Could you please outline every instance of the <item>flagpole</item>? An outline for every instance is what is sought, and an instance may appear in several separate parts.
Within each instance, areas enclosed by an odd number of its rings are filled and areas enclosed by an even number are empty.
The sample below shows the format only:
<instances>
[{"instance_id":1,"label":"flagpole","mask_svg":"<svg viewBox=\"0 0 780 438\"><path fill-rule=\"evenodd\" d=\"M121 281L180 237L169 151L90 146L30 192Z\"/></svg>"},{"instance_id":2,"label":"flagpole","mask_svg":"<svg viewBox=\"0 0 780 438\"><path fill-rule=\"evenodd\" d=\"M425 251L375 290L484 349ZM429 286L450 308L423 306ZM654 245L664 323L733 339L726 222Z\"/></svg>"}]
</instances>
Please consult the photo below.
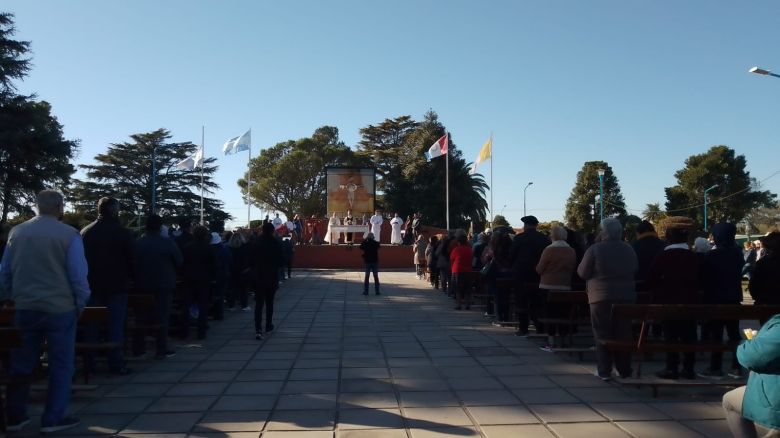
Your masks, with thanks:
<instances>
[{"instance_id":1,"label":"flagpole","mask_svg":"<svg viewBox=\"0 0 780 438\"><path fill-rule=\"evenodd\" d=\"M201 184L200 207L200 224L205 226L204 217L204 176L205 154L205 125L202 125L202 130L201 153Z\"/></svg>"},{"instance_id":2,"label":"flagpole","mask_svg":"<svg viewBox=\"0 0 780 438\"><path fill-rule=\"evenodd\" d=\"M492 140L493 138L493 134L491 130L490 141L490 210L491 218L489 222L492 228L492 223L494 218L493 205L493 153L492 149L493 144Z\"/></svg>"},{"instance_id":3,"label":"flagpole","mask_svg":"<svg viewBox=\"0 0 780 438\"><path fill-rule=\"evenodd\" d=\"M446 184L446 222L447 230L450 231L450 223L449 200L449 140L448 133L445 132L446 151L445 158L446 162L445 167L446 181L445 186Z\"/></svg>"},{"instance_id":4,"label":"flagpole","mask_svg":"<svg viewBox=\"0 0 780 438\"><path fill-rule=\"evenodd\" d=\"M248 207L247 216L247 228L251 229L251 176L251 160L252 154L251 143L251 139L249 143L248 154L248 160L247 183L247 209ZM251 127L250 129L250 140L251 138Z\"/></svg>"}]
</instances>

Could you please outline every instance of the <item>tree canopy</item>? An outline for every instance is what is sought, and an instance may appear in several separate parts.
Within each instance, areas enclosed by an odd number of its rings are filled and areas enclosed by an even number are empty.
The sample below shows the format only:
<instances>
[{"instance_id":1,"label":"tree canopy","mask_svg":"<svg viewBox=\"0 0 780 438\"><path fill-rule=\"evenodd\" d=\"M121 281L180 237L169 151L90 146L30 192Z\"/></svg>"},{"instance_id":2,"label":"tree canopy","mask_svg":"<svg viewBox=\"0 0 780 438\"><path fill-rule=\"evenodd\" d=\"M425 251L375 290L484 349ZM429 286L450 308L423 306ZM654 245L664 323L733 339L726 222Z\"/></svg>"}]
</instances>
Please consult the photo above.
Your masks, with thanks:
<instances>
[{"instance_id":1,"label":"tree canopy","mask_svg":"<svg viewBox=\"0 0 780 438\"><path fill-rule=\"evenodd\" d=\"M63 127L52 113L51 106L45 101L36 101L31 97L16 94L15 80L22 80L30 68L30 60L27 56L30 43L11 39L15 32L12 13L0 13L0 201L2 208L0 223L5 223L13 212L21 216L31 216L36 192L48 187L65 188L74 169L70 162L77 154L79 144L78 140L65 140L63 132Z\"/></svg>"},{"instance_id":2,"label":"tree canopy","mask_svg":"<svg viewBox=\"0 0 780 438\"><path fill-rule=\"evenodd\" d=\"M381 173L382 200L386 211L397 212L403 217L416 212L421 212L426 223L438 227L446 227L446 203L445 199L446 160L449 160L450 206L450 223L453 228L468 228L469 222L484 223L487 217L487 203L484 196L488 187L481 174L469 175L469 164L462 157L462 153L456 146L450 134L449 157L432 159L429 163L425 158L425 151L447 131L434 111L428 111L421 122L416 122L408 115L385 120L377 125L371 125L361 130L362 139L358 145L358 154L370 156Z\"/></svg>"},{"instance_id":3,"label":"tree canopy","mask_svg":"<svg viewBox=\"0 0 780 438\"><path fill-rule=\"evenodd\" d=\"M706 153L690 156L685 162L685 167L675 173L676 185L665 189L667 199L666 208L668 213L692 218L700 227L703 222L703 197L705 189L717 185L717 188L709 191L708 220L714 223L720 221L740 222L753 209L763 207L772 208L775 204L776 195L768 191L758 190L756 182L746 170L746 158L742 155L736 155L735 151L727 146L720 145L711 147Z\"/></svg>"},{"instance_id":4,"label":"tree canopy","mask_svg":"<svg viewBox=\"0 0 780 438\"><path fill-rule=\"evenodd\" d=\"M658 222L666 217L666 214L661 207L659 203L649 203L651 204L646 204L646 208L642 211L642 218L656 225Z\"/></svg>"},{"instance_id":5,"label":"tree canopy","mask_svg":"<svg viewBox=\"0 0 780 438\"><path fill-rule=\"evenodd\" d=\"M137 211L150 211L152 192L152 150L156 148L156 207L159 215L171 217L185 216L193 218L198 217L200 213L201 168L182 170L175 165L192 154L199 148L190 142L161 147L168 144L171 137L170 132L162 128L152 132L130 135L131 142L110 144L106 153L95 155L96 164L82 165L88 179L84 181L75 181L72 192L75 207L79 211L94 213L97 200L105 195L119 199L124 215L135 215ZM231 217L222 210L222 202L206 196L204 200L204 216L209 222L223 221ZM220 187L212 180L217 168L214 157L203 160L203 184L206 194L212 194Z\"/></svg>"},{"instance_id":6,"label":"tree canopy","mask_svg":"<svg viewBox=\"0 0 780 438\"><path fill-rule=\"evenodd\" d=\"M354 152L340 140L338 128L330 126L324 126L315 130L312 136L283 142L262 150L259 156L252 159L250 163L251 179L251 203L267 210L279 211L291 218L295 214L301 214L307 217L313 215L321 217L326 215L326 166L357 166L372 167L372 162L363 157L356 156ZM237 182L245 197L248 174Z\"/></svg>"},{"instance_id":7,"label":"tree canopy","mask_svg":"<svg viewBox=\"0 0 780 438\"><path fill-rule=\"evenodd\" d=\"M604 169L604 217L626 216L625 204L618 180L609 164L603 161L590 161L584 163L582 169L578 172L576 182L571 194L566 203L565 217L568 226L574 230L583 231L595 230L599 222L600 206L596 200L600 192L598 170Z\"/></svg>"}]
</instances>

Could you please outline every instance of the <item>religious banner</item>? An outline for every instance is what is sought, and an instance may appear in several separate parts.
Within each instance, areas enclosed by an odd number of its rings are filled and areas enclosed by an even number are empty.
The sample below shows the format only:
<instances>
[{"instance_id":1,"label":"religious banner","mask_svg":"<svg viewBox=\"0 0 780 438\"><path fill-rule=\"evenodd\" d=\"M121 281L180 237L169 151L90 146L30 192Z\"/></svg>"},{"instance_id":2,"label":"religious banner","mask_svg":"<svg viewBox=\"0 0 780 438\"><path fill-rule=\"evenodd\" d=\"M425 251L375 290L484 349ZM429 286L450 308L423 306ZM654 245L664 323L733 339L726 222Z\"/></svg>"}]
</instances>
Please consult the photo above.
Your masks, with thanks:
<instances>
[{"instance_id":1,"label":"religious banner","mask_svg":"<svg viewBox=\"0 0 780 438\"><path fill-rule=\"evenodd\" d=\"M335 212L340 217L346 216L347 211L351 211L353 217L359 218L365 215L371 216L374 212L375 192L375 168L368 168L326 167L327 181L327 213L329 218Z\"/></svg>"}]
</instances>

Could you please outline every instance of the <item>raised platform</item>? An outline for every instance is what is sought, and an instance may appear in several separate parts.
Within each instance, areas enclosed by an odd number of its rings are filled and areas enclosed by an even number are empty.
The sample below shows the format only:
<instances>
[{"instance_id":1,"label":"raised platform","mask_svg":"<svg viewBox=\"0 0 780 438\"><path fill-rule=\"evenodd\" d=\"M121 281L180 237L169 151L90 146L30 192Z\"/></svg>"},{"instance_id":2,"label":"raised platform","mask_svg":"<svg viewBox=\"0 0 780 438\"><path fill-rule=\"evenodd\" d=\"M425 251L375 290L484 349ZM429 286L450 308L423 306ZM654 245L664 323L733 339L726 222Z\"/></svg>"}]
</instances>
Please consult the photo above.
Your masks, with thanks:
<instances>
[{"instance_id":1,"label":"raised platform","mask_svg":"<svg viewBox=\"0 0 780 438\"><path fill-rule=\"evenodd\" d=\"M295 247L295 254L293 258L293 268L322 269L362 269L364 265L359 245L299 245ZM413 251L411 246L381 245L379 253L379 269L390 269L413 268Z\"/></svg>"}]
</instances>

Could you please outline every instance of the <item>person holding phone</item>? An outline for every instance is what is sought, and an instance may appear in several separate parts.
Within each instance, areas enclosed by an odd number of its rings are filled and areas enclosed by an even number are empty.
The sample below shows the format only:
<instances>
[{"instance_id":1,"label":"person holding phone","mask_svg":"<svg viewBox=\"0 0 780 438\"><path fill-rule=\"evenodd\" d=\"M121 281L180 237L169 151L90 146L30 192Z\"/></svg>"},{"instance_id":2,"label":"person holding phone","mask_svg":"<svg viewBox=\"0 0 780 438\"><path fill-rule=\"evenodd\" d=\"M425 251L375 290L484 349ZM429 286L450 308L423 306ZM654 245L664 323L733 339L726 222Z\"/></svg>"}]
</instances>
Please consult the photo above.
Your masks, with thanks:
<instances>
[{"instance_id":1,"label":"person holding phone","mask_svg":"<svg viewBox=\"0 0 780 438\"><path fill-rule=\"evenodd\" d=\"M723 396L722 404L725 411L728 425L734 437L741 438L758 437L757 426L761 431L761 437L780 437L780 315L776 315L765 323L758 333L753 336L746 335L749 339L740 344L737 350L737 357L741 365L748 369L750 373L747 385L728 392Z\"/></svg>"}]
</instances>

